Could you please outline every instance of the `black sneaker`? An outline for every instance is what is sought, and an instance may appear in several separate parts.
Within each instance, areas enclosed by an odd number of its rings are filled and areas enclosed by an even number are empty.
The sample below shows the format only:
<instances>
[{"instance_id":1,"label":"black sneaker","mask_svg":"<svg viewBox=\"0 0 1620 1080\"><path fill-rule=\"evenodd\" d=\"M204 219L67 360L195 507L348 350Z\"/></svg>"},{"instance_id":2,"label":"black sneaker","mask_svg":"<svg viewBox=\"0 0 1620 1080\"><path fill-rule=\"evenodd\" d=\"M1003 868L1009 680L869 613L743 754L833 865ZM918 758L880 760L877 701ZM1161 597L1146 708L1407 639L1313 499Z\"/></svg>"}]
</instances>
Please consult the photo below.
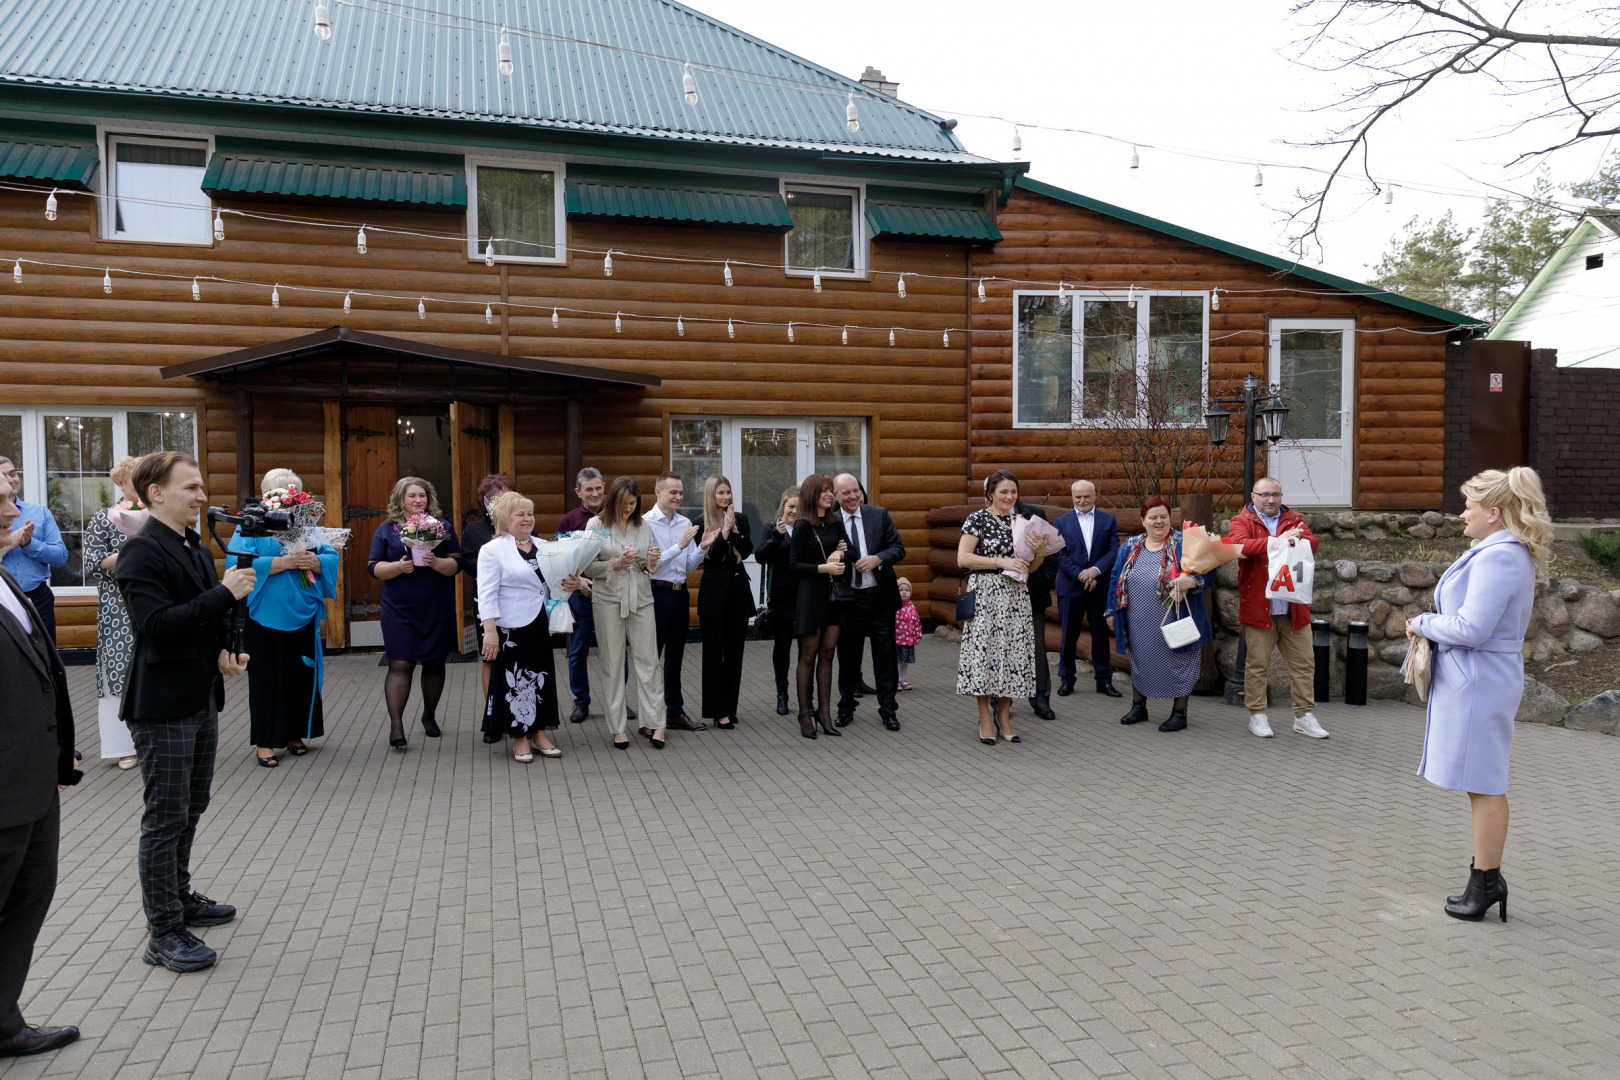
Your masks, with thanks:
<instances>
[{"instance_id":1,"label":"black sneaker","mask_svg":"<svg viewBox=\"0 0 1620 1080\"><path fill-rule=\"evenodd\" d=\"M225 924L233 920L236 914L236 908L230 905L217 903L197 892L193 892L182 896L182 900L184 924L188 926L213 926Z\"/></svg>"},{"instance_id":2,"label":"black sneaker","mask_svg":"<svg viewBox=\"0 0 1620 1080\"><path fill-rule=\"evenodd\" d=\"M161 965L175 973L186 973L202 970L213 965L217 958L216 952L183 928L160 936L152 936L142 959L149 965Z\"/></svg>"}]
</instances>

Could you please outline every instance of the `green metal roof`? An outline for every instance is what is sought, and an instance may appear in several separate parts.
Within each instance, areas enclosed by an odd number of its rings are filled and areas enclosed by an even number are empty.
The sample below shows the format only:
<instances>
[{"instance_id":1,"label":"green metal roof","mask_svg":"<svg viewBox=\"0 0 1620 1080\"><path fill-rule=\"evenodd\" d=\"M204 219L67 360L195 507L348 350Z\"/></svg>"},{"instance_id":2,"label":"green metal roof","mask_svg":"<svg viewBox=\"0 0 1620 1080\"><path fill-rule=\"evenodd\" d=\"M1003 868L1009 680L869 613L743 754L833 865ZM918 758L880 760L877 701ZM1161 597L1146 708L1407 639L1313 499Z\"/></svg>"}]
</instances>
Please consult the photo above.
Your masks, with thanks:
<instances>
[{"instance_id":1,"label":"green metal roof","mask_svg":"<svg viewBox=\"0 0 1620 1080\"><path fill-rule=\"evenodd\" d=\"M324 42L313 33L313 3L294 0L0 0L0 83L160 95L177 116L184 98L484 121L533 128L642 136L666 140L800 149L911 161L980 163L936 117L670 0L393 0L330 4L332 36ZM508 25L514 70L503 76L496 63L500 28ZM698 102L688 106L682 95L683 66L689 62L698 86ZM847 130L844 107L852 93L859 109L859 131Z\"/></svg>"},{"instance_id":2,"label":"green metal roof","mask_svg":"<svg viewBox=\"0 0 1620 1080\"><path fill-rule=\"evenodd\" d=\"M1295 261L1271 255L1078 194L1062 188L1026 177L1018 177L1016 183L1018 187L1181 239L1344 291L1461 327L1483 329L1488 325L1485 320L1402 296L1398 294L1302 265Z\"/></svg>"},{"instance_id":3,"label":"green metal roof","mask_svg":"<svg viewBox=\"0 0 1620 1080\"><path fill-rule=\"evenodd\" d=\"M603 167L569 166L566 179L566 208L569 216L679 221L785 231L794 225L775 179L666 170L646 170Z\"/></svg>"},{"instance_id":4,"label":"green metal roof","mask_svg":"<svg viewBox=\"0 0 1620 1080\"><path fill-rule=\"evenodd\" d=\"M221 137L215 140L215 151L201 185L205 192L310 197L359 202L385 202L434 206L466 206L467 190L463 159L456 155L389 152L329 145L254 141Z\"/></svg>"},{"instance_id":5,"label":"green metal roof","mask_svg":"<svg viewBox=\"0 0 1620 1080\"><path fill-rule=\"evenodd\" d=\"M866 191L866 215L873 237L941 239L990 243L1003 239L986 208L983 199L976 194L899 188L868 184Z\"/></svg>"},{"instance_id":6,"label":"green metal roof","mask_svg":"<svg viewBox=\"0 0 1620 1080\"><path fill-rule=\"evenodd\" d=\"M88 188L99 164L96 129L87 125L51 124L0 118L0 176L52 182L74 187Z\"/></svg>"}]
</instances>

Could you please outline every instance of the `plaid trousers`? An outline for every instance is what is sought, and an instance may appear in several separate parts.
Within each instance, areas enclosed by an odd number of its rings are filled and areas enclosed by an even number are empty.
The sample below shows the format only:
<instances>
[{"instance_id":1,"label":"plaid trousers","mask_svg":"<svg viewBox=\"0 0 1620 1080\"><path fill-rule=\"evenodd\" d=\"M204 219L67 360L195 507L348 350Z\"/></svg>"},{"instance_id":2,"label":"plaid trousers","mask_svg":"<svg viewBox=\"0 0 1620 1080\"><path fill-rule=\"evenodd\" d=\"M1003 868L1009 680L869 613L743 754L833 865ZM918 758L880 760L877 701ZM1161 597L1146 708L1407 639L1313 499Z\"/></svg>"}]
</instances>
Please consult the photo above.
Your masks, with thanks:
<instances>
[{"instance_id":1,"label":"plaid trousers","mask_svg":"<svg viewBox=\"0 0 1620 1080\"><path fill-rule=\"evenodd\" d=\"M144 811L141 822L138 863L144 908L150 932L155 937L183 928L182 896L192 891L189 862L197 824L209 803L218 737L218 715L211 703L201 712L176 720L133 720L129 724L144 782Z\"/></svg>"}]
</instances>

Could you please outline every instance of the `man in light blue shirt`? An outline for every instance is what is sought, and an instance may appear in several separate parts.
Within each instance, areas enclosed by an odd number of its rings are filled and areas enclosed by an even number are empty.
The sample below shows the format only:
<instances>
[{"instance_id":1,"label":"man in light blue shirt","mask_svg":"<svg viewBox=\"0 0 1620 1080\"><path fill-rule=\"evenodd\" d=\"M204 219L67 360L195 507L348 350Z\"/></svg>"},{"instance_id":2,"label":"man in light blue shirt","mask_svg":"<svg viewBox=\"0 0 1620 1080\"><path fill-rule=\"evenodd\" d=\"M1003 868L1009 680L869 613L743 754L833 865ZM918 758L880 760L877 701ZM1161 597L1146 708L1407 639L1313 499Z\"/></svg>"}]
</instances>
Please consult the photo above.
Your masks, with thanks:
<instances>
[{"instance_id":1,"label":"man in light blue shirt","mask_svg":"<svg viewBox=\"0 0 1620 1080\"><path fill-rule=\"evenodd\" d=\"M69 554L53 516L45 506L20 500L14 502L21 515L6 541L0 541L0 564L11 573L38 613L47 638L55 647L56 627L53 595L50 583L52 569L66 565ZM15 465L8 458L0 457L0 473L14 493L22 489Z\"/></svg>"},{"instance_id":2,"label":"man in light blue shirt","mask_svg":"<svg viewBox=\"0 0 1620 1080\"><path fill-rule=\"evenodd\" d=\"M684 496L684 484L679 474L665 471L656 482L656 506L643 517L651 532L652 544L661 554L652 579L657 646L664 659L664 685L667 728L692 731L706 730L708 724L693 721L685 714L681 683L684 648L690 623L690 609L686 578L688 573L699 568L706 553L695 541L700 529L678 511ZM655 720L650 717L644 722L651 725Z\"/></svg>"}]
</instances>

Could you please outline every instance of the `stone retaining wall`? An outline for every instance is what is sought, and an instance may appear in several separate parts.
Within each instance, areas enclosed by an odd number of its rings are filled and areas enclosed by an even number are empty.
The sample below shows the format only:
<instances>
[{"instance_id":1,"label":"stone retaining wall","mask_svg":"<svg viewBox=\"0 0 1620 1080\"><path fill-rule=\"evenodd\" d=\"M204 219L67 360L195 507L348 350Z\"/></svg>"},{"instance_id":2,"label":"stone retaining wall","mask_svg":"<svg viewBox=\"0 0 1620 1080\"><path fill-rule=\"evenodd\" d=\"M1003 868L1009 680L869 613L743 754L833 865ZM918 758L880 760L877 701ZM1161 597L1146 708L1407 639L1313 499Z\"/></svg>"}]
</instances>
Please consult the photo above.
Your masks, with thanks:
<instances>
[{"instance_id":1,"label":"stone retaining wall","mask_svg":"<svg viewBox=\"0 0 1620 1080\"><path fill-rule=\"evenodd\" d=\"M1463 524L1459 516L1432 511L1418 513L1371 513L1359 512L1315 513L1305 515L1314 533L1321 539L1349 540L1354 539L1379 540L1399 535L1422 540L1463 536ZM1229 530L1229 520L1221 522L1220 531L1224 536Z\"/></svg>"}]
</instances>

